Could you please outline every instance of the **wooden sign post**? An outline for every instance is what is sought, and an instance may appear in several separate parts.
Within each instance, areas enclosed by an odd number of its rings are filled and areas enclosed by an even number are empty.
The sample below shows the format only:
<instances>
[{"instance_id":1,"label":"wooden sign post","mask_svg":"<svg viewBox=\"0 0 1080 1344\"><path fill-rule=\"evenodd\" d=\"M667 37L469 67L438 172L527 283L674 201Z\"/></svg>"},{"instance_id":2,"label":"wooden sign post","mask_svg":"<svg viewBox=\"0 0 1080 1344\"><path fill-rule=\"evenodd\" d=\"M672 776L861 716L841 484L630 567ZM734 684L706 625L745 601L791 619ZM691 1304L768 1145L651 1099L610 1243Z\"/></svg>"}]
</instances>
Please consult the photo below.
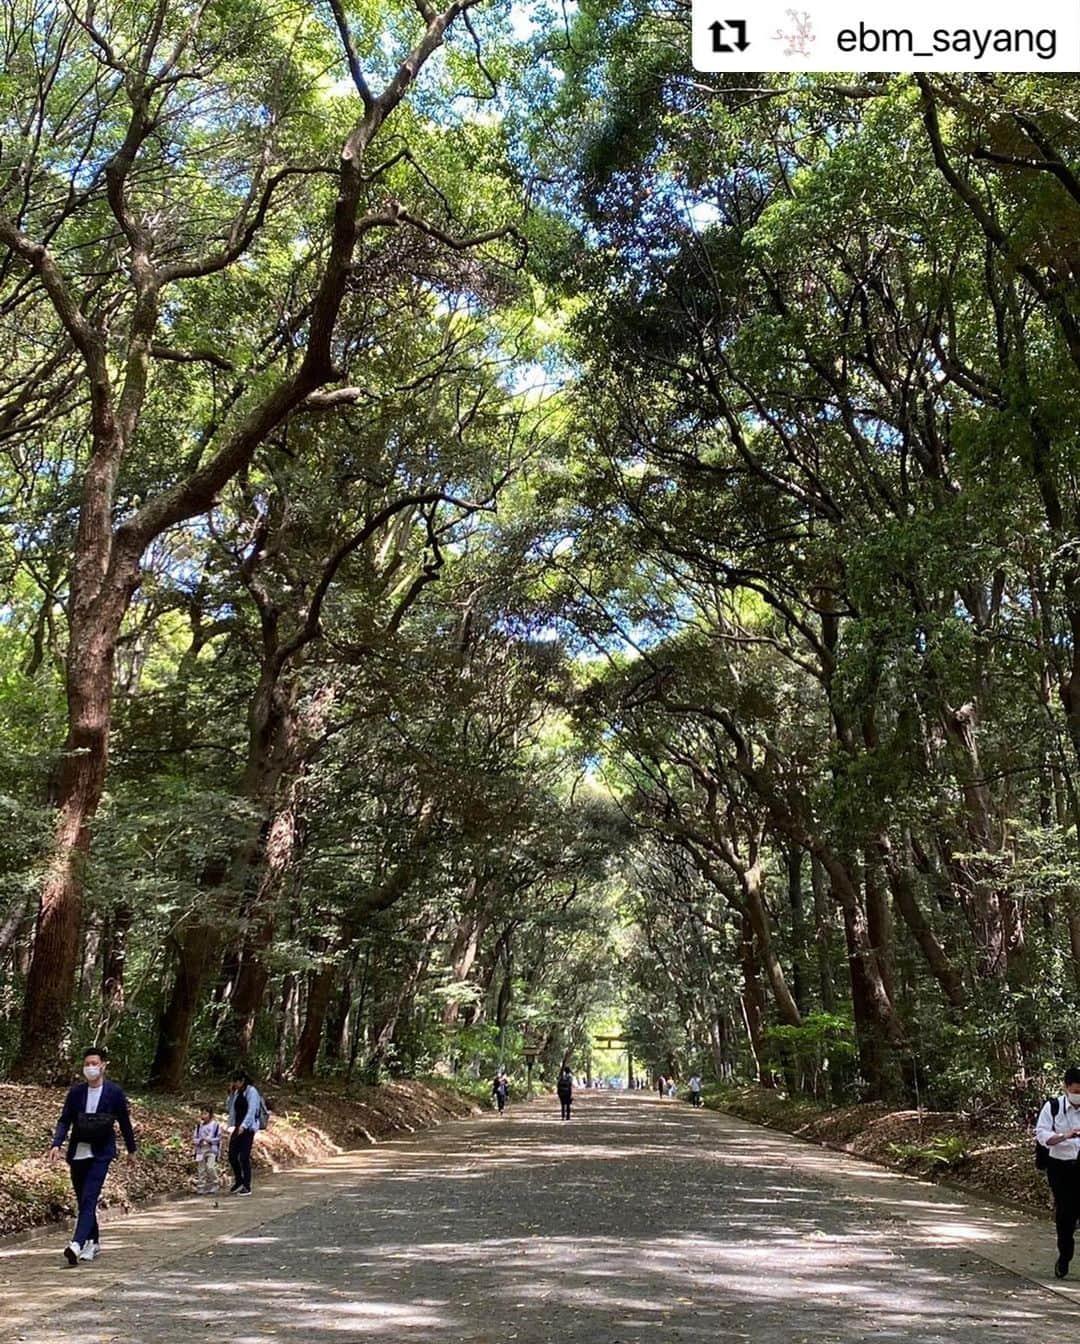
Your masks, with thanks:
<instances>
[{"instance_id":1,"label":"wooden sign post","mask_svg":"<svg viewBox=\"0 0 1080 1344\"><path fill-rule=\"evenodd\" d=\"M539 1046L532 1044L525 1044L522 1052L525 1060L527 1071L527 1085L526 1100L531 1100L533 1096L532 1073L535 1062L540 1050Z\"/></svg>"}]
</instances>

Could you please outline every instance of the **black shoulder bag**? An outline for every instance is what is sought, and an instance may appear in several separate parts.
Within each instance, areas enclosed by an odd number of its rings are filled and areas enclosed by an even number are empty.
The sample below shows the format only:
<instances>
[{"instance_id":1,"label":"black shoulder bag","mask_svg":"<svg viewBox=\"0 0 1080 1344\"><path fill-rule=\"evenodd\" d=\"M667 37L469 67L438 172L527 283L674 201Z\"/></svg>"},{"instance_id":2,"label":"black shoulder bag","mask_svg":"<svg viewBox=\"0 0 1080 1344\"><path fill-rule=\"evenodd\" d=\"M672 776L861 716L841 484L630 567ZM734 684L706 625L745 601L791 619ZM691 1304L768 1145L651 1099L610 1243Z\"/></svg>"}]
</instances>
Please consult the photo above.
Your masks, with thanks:
<instances>
[{"instance_id":1,"label":"black shoulder bag","mask_svg":"<svg viewBox=\"0 0 1080 1344\"><path fill-rule=\"evenodd\" d=\"M87 1143L93 1146L103 1142L112 1136L115 1118L111 1112L103 1111L92 1112L80 1111L73 1126L73 1137L77 1143Z\"/></svg>"},{"instance_id":2,"label":"black shoulder bag","mask_svg":"<svg viewBox=\"0 0 1080 1344\"><path fill-rule=\"evenodd\" d=\"M1037 1170L1044 1171L1048 1169L1051 1160L1048 1148L1036 1139L1035 1146L1035 1166ZM1048 1099L1051 1110L1052 1123L1056 1120L1060 1107L1060 1098L1055 1096Z\"/></svg>"}]
</instances>

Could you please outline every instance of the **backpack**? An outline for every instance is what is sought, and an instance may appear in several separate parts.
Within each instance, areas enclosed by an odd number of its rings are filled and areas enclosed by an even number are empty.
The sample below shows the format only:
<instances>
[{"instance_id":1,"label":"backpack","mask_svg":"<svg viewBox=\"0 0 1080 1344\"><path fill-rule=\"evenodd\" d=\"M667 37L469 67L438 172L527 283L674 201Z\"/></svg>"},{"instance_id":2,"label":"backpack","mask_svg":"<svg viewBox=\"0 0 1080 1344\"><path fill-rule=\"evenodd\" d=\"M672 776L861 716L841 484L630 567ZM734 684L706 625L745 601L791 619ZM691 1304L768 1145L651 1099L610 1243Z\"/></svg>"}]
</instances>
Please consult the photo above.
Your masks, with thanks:
<instances>
[{"instance_id":1,"label":"backpack","mask_svg":"<svg viewBox=\"0 0 1080 1344\"><path fill-rule=\"evenodd\" d=\"M1035 1146L1035 1166L1037 1170L1044 1171L1048 1169L1050 1161L1049 1149L1036 1139ZM1052 1124L1056 1119L1060 1108L1060 1098L1056 1096L1049 1099L1051 1111Z\"/></svg>"},{"instance_id":2,"label":"backpack","mask_svg":"<svg viewBox=\"0 0 1080 1344\"><path fill-rule=\"evenodd\" d=\"M270 1122L270 1111L264 1098L260 1093L257 1115L258 1126L262 1129L267 1129Z\"/></svg>"}]
</instances>

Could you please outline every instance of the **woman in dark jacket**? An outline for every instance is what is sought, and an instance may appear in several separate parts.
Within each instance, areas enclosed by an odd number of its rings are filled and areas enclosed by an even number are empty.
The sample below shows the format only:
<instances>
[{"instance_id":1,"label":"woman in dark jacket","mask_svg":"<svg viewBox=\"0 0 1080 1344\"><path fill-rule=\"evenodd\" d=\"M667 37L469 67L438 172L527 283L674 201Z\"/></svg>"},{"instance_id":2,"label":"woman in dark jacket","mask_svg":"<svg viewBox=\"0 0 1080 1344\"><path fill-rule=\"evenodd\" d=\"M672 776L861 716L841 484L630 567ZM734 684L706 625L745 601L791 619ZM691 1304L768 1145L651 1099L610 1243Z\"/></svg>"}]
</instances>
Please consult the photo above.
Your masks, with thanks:
<instances>
[{"instance_id":1,"label":"woman in dark jacket","mask_svg":"<svg viewBox=\"0 0 1080 1344\"><path fill-rule=\"evenodd\" d=\"M561 1106L561 1118L569 1121L571 1111L573 1088L573 1078L568 1065L564 1065L557 1080L557 1091Z\"/></svg>"}]
</instances>

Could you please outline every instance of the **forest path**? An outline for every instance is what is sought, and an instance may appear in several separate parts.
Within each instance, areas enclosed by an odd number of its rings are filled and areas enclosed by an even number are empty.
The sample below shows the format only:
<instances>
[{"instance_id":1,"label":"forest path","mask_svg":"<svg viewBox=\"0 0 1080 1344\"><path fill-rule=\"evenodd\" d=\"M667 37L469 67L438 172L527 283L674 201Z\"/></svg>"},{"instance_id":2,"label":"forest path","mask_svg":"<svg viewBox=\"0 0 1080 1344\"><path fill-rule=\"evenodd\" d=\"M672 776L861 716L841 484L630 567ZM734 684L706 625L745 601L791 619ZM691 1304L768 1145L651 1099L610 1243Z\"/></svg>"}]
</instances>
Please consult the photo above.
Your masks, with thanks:
<instances>
[{"instance_id":1,"label":"forest path","mask_svg":"<svg viewBox=\"0 0 1080 1344\"><path fill-rule=\"evenodd\" d=\"M416 1343L627 1344L656 1340L703 1344L887 1341L1024 1344L1080 1322L1080 1289L1041 1280L1054 1260L1052 1225L928 1185L724 1116L642 1094L588 1093L577 1097L573 1121L561 1123L554 1099L513 1107L507 1117L464 1121L258 1182L251 1200L183 1201L102 1222L106 1252L95 1264L64 1269L60 1234L0 1249L0 1316L5 1340L91 1344L189 1344L200 1336L244 1344L335 1344L345 1338Z\"/></svg>"}]
</instances>

